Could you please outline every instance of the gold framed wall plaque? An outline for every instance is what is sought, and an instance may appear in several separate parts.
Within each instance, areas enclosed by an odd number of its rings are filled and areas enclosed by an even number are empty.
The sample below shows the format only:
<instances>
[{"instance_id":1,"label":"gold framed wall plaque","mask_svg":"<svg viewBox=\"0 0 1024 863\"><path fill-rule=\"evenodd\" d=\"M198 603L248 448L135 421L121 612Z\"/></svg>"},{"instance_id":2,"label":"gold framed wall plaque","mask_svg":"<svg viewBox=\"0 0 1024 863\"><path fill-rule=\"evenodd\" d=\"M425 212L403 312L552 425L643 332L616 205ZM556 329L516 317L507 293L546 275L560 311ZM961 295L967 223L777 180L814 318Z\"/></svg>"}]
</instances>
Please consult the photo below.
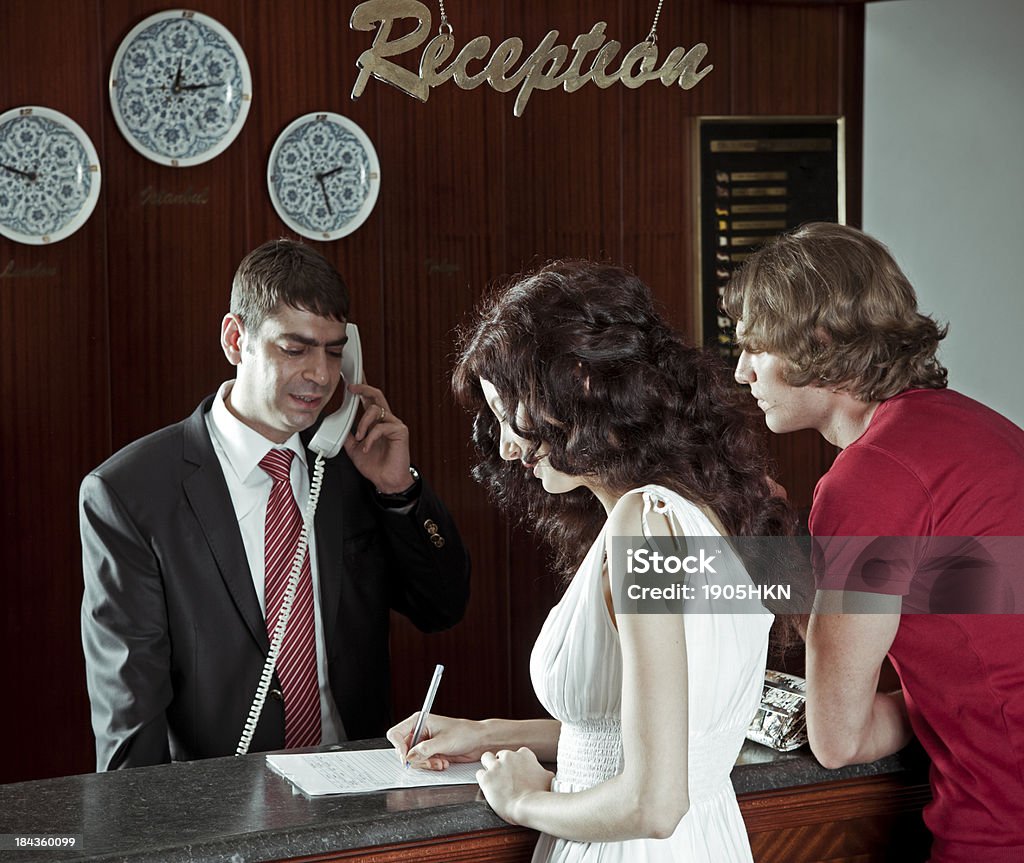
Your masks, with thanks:
<instances>
[{"instance_id":1,"label":"gold framed wall plaque","mask_svg":"<svg viewBox=\"0 0 1024 863\"><path fill-rule=\"evenodd\" d=\"M834 116L773 117L760 116L696 117L698 145L695 149L694 186L698 190L696 226L696 319L698 339L733 365L739 353L735 346L733 322L720 311L720 300L731 275L760 245L775 235L810 221L845 222L845 155L843 118Z\"/></svg>"}]
</instances>

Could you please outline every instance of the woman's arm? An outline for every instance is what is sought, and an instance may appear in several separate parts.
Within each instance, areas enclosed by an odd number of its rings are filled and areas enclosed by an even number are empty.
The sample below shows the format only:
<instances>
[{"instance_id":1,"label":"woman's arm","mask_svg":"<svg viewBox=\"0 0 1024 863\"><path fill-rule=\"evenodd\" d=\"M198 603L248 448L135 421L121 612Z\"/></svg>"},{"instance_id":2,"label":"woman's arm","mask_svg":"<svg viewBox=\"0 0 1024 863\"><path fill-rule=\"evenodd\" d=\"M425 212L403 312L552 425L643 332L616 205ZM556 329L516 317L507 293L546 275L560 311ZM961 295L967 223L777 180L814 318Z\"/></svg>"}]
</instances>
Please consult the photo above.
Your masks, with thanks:
<instances>
[{"instance_id":1,"label":"woman's arm","mask_svg":"<svg viewBox=\"0 0 1024 863\"><path fill-rule=\"evenodd\" d=\"M546 789L544 774L529 753L500 753L496 756L484 755L480 785L495 811L509 821L567 839L582 841L618 841L641 837L663 838L672 834L688 808L687 755L688 725L687 670L683 615L667 614L620 614L617 619L623 660L622 723L624 766L623 773L586 791L575 793L553 793ZM610 515L608 536L641 536L642 498L632 495L622 499ZM666 517L650 513L648 521L653 534L669 534Z\"/></svg>"},{"instance_id":2,"label":"woman's arm","mask_svg":"<svg viewBox=\"0 0 1024 863\"><path fill-rule=\"evenodd\" d=\"M480 760L482 754L489 750L527 747L536 753L541 760L554 762L561 723L551 719L523 720L489 719L480 721L452 718L429 713L422 731L420 742L410 751L409 747L416 722L419 716L418 712L388 730L387 736L397 750L400 758L419 768L443 770L452 762L468 762Z\"/></svg>"}]
</instances>

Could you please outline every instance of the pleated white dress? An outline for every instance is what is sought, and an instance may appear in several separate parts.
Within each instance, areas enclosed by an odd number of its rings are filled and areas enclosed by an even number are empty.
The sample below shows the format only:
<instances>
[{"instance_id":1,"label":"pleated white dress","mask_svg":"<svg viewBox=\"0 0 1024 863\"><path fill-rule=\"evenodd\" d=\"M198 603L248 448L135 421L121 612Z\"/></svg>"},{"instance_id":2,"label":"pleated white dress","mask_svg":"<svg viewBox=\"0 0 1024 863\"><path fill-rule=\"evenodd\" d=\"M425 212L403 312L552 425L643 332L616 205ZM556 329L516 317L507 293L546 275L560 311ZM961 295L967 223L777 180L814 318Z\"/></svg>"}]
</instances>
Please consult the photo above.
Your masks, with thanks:
<instances>
[{"instance_id":1,"label":"pleated white dress","mask_svg":"<svg viewBox=\"0 0 1024 863\"><path fill-rule=\"evenodd\" d=\"M762 686L772 614L757 607L762 613L685 614L686 663L688 678L688 769L689 809L671 837L606 843L575 842L542 835L532 860L559 863L747 863L753 860L729 775L758 704ZM602 530L560 602L551 611L536 642L531 659L531 678L539 699L549 713L561 722L554 792L582 791L618 774L623 767L620 715L622 680L622 661L618 632L609 616L602 585L606 535ZM667 513L681 533L695 538L721 535L699 508L671 490L658 486L646 486L629 493L644 495L646 524L648 511ZM749 579L744 569L730 578ZM689 576L689 583L699 585L701 576Z\"/></svg>"}]
</instances>

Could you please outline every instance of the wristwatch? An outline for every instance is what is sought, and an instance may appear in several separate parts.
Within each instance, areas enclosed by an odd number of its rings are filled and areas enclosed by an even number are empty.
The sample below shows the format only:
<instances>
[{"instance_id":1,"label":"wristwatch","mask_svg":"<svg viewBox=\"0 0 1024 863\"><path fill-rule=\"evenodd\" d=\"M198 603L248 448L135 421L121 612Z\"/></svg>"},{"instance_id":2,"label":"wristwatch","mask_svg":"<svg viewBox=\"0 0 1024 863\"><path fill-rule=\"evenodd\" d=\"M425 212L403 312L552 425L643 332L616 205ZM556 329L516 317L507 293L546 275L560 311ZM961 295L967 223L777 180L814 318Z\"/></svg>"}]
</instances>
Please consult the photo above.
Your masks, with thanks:
<instances>
[{"instance_id":1,"label":"wristwatch","mask_svg":"<svg viewBox=\"0 0 1024 863\"><path fill-rule=\"evenodd\" d=\"M409 470L412 481L409 487L398 493L382 493L378 489L376 493L378 503L385 509L399 509L410 505L416 502L420 495L422 487L422 481L418 470L411 465Z\"/></svg>"}]
</instances>

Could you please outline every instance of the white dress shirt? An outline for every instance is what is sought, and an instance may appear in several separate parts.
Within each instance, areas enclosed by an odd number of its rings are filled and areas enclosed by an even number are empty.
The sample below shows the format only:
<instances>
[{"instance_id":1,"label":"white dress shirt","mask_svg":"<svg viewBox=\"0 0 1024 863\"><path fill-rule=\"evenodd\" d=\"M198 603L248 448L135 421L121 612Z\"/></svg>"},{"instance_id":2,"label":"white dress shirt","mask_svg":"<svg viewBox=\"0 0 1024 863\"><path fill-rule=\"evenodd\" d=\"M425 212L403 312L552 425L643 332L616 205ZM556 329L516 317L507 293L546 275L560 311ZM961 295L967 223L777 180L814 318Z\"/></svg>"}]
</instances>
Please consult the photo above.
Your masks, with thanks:
<instances>
[{"instance_id":1,"label":"white dress shirt","mask_svg":"<svg viewBox=\"0 0 1024 863\"><path fill-rule=\"evenodd\" d=\"M232 501L258 600L265 618L265 530L266 512L272 485L272 479L258 464L271 448L289 449L297 454L291 463L290 476L293 492L303 515L309 492L309 483L305 449L297 432L283 444L275 444L242 422L228 410L225 400L235 381L229 380L222 384L205 419ZM346 739L343 724L330 691L321 610L315 531L310 531L308 551L313 587L316 651L321 712L322 744L331 744ZM254 678L252 685L254 695L259 681ZM239 717L239 734L246 718Z\"/></svg>"}]
</instances>

